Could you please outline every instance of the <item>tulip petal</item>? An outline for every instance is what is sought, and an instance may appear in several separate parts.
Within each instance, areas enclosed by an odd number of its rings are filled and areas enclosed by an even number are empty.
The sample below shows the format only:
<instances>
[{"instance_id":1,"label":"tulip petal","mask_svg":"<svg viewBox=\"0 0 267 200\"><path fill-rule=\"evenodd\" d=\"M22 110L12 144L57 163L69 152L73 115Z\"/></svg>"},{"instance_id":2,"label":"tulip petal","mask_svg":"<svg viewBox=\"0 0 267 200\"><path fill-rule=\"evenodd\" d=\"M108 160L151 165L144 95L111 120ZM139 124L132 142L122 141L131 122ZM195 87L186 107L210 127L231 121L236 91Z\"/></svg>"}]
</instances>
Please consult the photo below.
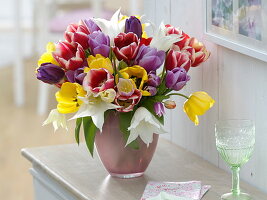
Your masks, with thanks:
<instances>
[{"instance_id":1,"label":"tulip petal","mask_svg":"<svg viewBox=\"0 0 267 200\"><path fill-rule=\"evenodd\" d=\"M153 138L153 134L159 134L166 133L166 132L163 127L160 123L147 109L143 107L139 107L135 112L133 118L132 118L130 127L127 129L130 131L130 135L127 141L126 146L136 139L138 136L148 145L152 142Z\"/></svg>"}]
</instances>

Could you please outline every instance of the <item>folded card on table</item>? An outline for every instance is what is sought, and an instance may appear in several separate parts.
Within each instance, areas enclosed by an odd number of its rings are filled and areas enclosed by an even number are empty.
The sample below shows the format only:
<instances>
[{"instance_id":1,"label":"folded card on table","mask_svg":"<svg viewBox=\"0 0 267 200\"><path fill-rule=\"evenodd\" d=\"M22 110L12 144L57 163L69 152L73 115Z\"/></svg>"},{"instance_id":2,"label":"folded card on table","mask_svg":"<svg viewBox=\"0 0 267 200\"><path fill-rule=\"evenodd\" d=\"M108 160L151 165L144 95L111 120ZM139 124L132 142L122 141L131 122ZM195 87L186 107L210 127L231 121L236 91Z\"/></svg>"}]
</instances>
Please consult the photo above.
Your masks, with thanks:
<instances>
[{"instance_id":1,"label":"folded card on table","mask_svg":"<svg viewBox=\"0 0 267 200\"><path fill-rule=\"evenodd\" d=\"M172 200L200 200L204 195L210 188L210 187L211 186L207 185L202 186L201 181L191 181L187 182L148 182L142 197L141 200L161 200L165 199Z\"/></svg>"}]
</instances>

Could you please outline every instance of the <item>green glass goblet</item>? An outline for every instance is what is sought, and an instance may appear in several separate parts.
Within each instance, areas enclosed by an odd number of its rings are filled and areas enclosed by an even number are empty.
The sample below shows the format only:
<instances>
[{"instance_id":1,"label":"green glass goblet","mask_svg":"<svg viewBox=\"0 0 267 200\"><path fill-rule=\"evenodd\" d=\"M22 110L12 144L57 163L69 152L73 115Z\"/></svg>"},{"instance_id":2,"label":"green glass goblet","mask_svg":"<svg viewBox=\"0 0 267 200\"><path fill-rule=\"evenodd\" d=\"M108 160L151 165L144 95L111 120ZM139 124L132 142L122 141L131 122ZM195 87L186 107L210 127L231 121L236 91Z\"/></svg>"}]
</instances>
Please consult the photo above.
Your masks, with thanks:
<instances>
[{"instance_id":1,"label":"green glass goblet","mask_svg":"<svg viewBox=\"0 0 267 200\"><path fill-rule=\"evenodd\" d=\"M253 121L249 120L223 120L216 123L215 127L216 145L217 149L219 152L222 159L231 167L232 173L232 188L231 193L228 193L221 196L221 200L250 200L252 199L250 195L240 191L239 180L239 175L240 167L247 162L250 158L252 154L254 148L255 140L255 126Z\"/></svg>"}]
</instances>

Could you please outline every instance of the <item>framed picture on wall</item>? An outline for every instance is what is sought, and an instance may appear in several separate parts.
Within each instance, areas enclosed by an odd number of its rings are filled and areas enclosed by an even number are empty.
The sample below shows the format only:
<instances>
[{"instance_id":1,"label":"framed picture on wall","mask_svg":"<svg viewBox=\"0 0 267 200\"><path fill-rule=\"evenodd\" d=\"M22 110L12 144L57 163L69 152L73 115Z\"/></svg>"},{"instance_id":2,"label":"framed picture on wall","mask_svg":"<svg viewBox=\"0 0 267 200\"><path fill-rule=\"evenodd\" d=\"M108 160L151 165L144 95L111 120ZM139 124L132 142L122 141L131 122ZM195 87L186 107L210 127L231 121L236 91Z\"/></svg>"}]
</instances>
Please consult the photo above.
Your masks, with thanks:
<instances>
[{"instance_id":1,"label":"framed picture on wall","mask_svg":"<svg viewBox=\"0 0 267 200\"><path fill-rule=\"evenodd\" d=\"M218 44L231 49L267 62L267 0L205 0L204 11L205 9L205 37L210 40Z\"/></svg>"}]
</instances>

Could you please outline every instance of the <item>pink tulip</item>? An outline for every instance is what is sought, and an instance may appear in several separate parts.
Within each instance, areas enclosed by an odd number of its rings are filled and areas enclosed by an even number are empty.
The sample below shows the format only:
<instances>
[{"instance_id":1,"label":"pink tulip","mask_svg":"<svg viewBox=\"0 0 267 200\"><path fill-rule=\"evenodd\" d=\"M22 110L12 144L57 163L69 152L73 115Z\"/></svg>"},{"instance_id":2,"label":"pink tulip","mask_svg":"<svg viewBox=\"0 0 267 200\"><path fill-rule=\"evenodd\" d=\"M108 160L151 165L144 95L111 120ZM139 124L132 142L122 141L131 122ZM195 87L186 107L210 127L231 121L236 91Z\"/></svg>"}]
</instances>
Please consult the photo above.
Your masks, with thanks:
<instances>
[{"instance_id":1,"label":"pink tulip","mask_svg":"<svg viewBox=\"0 0 267 200\"><path fill-rule=\"evenodd\" d=\"M86 91L90 91L94 93L98 93L114 87L114 77L106 69L102 68L98 69L92 69L88 72L83 81L83 87Z\"/></svg>"},{"instance_id":2,"label":"pink tulip","mask_svg":"<svg viewBox=\"0 0 267 200\"><path fill-rule=\"evenodd\" d=\"M88 41L89 39L88 35L90 34L90 33L86 26L81 24L81 22L78 24L72 24L68 25L68 26L65 32L64 36L67 42L71 43L75 43L76 42L80 44L84 49L88 49L89 47Z\"/></svg>"},{"instance_id":3,"label":"pink tulip","mask_svg":"<svg viewBox=\"0 0 267 200\"><path fill-rule=\"evenodd\" d=\"M68 70L75 70L83 66L85 59L85 54L84 50L80 44L76 43L62 42L60 42L56 44L56 49L53 53L53 56L55 59L60 65L62 67Z\"/></svg>"}]
</instances>

